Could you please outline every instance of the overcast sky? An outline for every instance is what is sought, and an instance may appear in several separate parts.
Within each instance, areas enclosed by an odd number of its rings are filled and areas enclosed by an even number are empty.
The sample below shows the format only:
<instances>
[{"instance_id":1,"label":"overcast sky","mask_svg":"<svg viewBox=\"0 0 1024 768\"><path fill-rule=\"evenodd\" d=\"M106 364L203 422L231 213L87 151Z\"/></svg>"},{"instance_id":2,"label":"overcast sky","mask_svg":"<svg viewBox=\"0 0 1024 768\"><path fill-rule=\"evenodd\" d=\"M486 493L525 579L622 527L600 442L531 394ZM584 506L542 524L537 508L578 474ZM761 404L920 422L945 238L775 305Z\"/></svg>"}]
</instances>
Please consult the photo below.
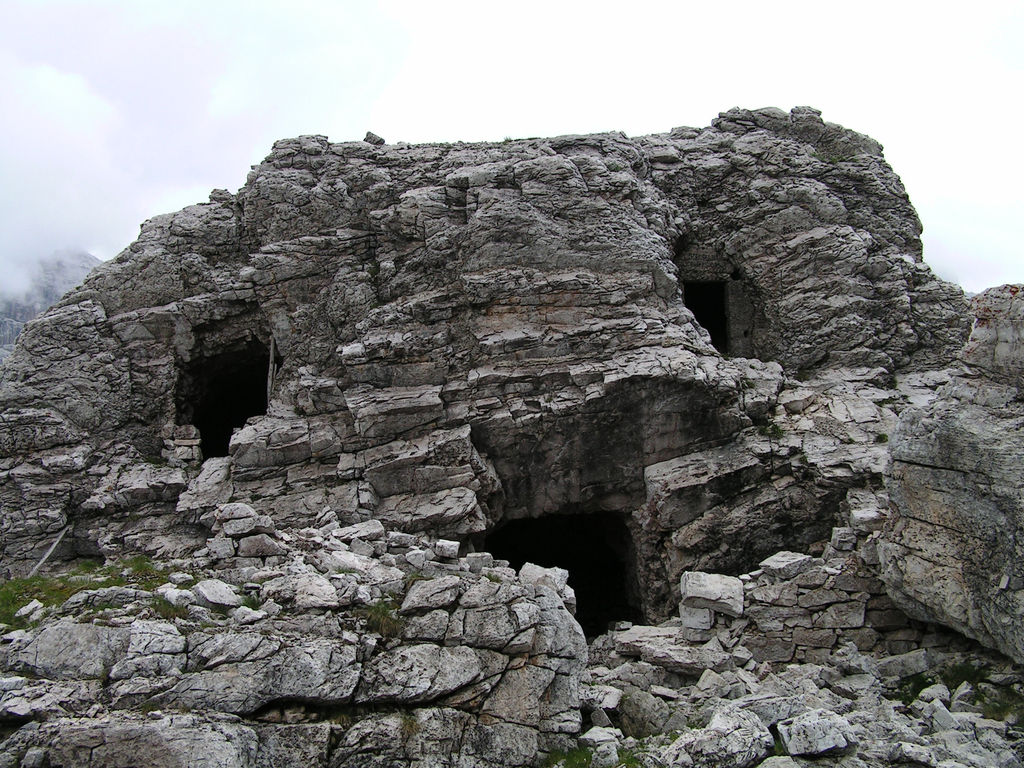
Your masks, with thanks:
<instances>
[{"instance_id":1,"label":"overcast sky","mask_svg":"<svg viewBox=\"0 0 1024 768\"><path fill-rule=\"evenodd\" d=\"M1004 282L1023 282L1024 156L1018 137L1024 120L1024 3L820 2L662 2L456 1L424 0L161 0L0 0L0 269L0 286L16 284L26 262L55 250L77 246L108 259L132 242L143 219L203 200L213 188L237 189L278 138L319 132L336 141L360 139L370 129L391 141L466 141L618 130L634 135L663 132L680 125L703 126L728 107L815 105L826 119L875 137L905 184L925 226L925 258L939 274L973 291Z\"/></svg>"}]
</instances>

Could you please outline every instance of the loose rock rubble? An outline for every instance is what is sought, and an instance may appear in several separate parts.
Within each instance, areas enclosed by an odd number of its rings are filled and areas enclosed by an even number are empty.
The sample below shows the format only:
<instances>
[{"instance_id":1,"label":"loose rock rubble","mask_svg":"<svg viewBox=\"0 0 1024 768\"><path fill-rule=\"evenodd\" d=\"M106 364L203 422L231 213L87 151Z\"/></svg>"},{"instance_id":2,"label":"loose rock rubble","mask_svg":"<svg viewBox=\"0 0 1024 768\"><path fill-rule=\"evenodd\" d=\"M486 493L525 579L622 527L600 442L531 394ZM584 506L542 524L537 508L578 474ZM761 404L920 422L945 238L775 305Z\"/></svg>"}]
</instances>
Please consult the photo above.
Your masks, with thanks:
<instances>
[{"instance_id":1,"label":"loose rock rubble","mask_svg":"<svg viewBox=\"0 0 1024 768\"><path fill-rule=\"evenodd\" d=\"M766 559L759 570L739 577L686 573L681 580L681 617L656 626L627 626L592 641L582 700L591 725L579 739L586 748L606 743L645 766L864 766L897 764L945 766L1022 765L1023 735L1004 722L1007 710L1024 706L1022 671L1008 660L940 627L916 623L891 606L880 612L865 609L881 590L881 581L868 575L859 551L828 550L824 559L785 551ZM743 586L741 610L721 601L701 629L692 627L692 584L730 589L732 580ZM965 678L982 680L987 694L980 695ZM951 695L943 679L956 686L960 697Z\"/></svg>"},{"instance_id":2,"label":"loose rock rubble","mask_svg":"<svg viewBox=\"0 0 1024 768\"><path fill-rule=\"evenodd\" d=\"M456 544L398 533L386 536L378 523L304 532L303 543L317 542L315 555L285 546L274 565L236 565L192 584L181 574L149 590L127 588L85 589L51 611L41 625L7 632L0 646L0 663L15 676L3 679L0 717L10 721L45 720L40 726L22 727L0 749L0 758L15 766L33 749L45 751L52 765L79 755L82 745L98 738L111 754L92 758L97 766L117 763L129 743L139 741L171 764L279 765L303 756L333 766L366 765L368 753L400 765L407 760L453 761L458 754L472 755L479 765L504 765L568 745L580 727L579 682L586 660L585 639L565 604L566 572L530 566L518 574L500 560L478 568L480 559L459 558ZM359 534L380 545L377 558L355 554ZM240 505L225 505L217 511L219 520L242 520ZM223 745L206 754L201 746L207 739ZM415 550L425 555L415 568L408 560ZM287 724L284 737L271 724Z\"/></svg>"}]
</instances>

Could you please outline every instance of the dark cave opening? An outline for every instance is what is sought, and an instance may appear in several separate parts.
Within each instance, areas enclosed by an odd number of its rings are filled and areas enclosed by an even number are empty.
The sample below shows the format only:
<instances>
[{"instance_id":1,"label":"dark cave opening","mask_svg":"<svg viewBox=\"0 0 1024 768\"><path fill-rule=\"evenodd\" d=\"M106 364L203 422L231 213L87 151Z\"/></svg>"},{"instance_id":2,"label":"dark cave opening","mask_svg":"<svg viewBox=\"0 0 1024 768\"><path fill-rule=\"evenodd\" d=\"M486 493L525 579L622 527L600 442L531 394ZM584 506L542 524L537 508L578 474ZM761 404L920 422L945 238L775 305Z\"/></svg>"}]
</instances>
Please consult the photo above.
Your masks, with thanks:
<instances>
[{"instance_id":1,"label":"dark cave opening","mask_svg":"<svg viewBox=\"0 0 1024 768\"><path fill-rule=\"evenodd\" d=\"M195 360L180 379L177 397L178 423L193 424L200 432L203 459L227 455L232 431L242 426L249 417L266 414L269 353L267 347L257 340L251 340L231 349Z\"/></svg>"},{"instance_id":2,"label":"dark cave opening","mask_svg":"<svg viewBox=\"0 0 1024 768\"><path fill-rule=\"evenodd\" d=\"M508 560L516 570L526 562L546 567L558 566L569 571L569 585L575 590L577 601L576 617L587 637L593 637L605 632L611 622L622 620L637 622L642 620L637 598L637 587L633 564L634 556L631 537L622 514L617 512L595 512L546 515L541 517L510 520L486 536L484 547L496 557Z\"/></svg>"},{"instance_id":3,"label":"dark cave opening","mask_svg":"<svg viewBox=\"0 0 1024 768\"><path fill-rule=\"evenodd\" d=\"M697 322L709 332L712 344L721 354L726 355L729 351L727 307L727 283L723 281L684 281L683 286L684 303L693 314Z\"/></svg>"}]
</instances>

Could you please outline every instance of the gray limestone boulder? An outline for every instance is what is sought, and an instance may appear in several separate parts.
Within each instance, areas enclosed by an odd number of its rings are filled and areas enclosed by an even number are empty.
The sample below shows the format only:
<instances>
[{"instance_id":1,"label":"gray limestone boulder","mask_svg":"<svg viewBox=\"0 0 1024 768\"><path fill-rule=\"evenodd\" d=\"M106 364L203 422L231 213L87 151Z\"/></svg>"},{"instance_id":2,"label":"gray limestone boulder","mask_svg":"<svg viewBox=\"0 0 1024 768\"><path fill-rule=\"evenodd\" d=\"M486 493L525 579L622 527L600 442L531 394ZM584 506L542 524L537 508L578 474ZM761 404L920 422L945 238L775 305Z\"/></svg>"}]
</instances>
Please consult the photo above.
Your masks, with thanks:
<instances>
[{"instance_id":1,"label":"gray limestone boulder","mask_svg":"<svg viewBox=\"0 0 1024 768\"><path fill-rule=\"evenodd\" d=\"M89 623L79 623L72 619L62 619L53 624L48 624L12 643L7 656L7 663L12 670L55 679L105 678L126 653L131 642L131 631L122 627L99 626Z\"/></svg>"},{"instance_id":2,"label":"gray limestone boulder","mask_svg":"<svg viewBox=\"0 0 1024 768\"><path fill-rule=\"evenodd\" d=\"M233 586L218 579L204 579L193 586L191 589L200 603L212 608L233 608L242 604L242 598Z\"/></svg>"},{"instance_id":3,"label":"gray limestone boulder","mask_svg":"<svg viewBox=\"0 0 1024 768\"><path fill-rule=\"evenodd\" d=\"M117 768L128 765L145 765L151 768L177 768L188 765L197 768L259 768L263 763L258 758L260 744L257 732L251 727L235 721L185 714L168 714L155 717L121 716L102 723L87 719L54 719L32 730L21 729L0 746L0 764L13 766L26 765L25 759L38 759L37 765L87 765L97 768Z\"/></svg>"},{"instance_id":4,"label":"gray limestone boulder","mask_svg":"<svg viewBox=\"0 0 1024 768\"><path fill-rule=\"evenodd\" d=\"M681 596L681 605L691 608L705 608L735 617L743 614L743 584L738 578L719 574L696 572L687 572L682 575L680 588Z\"/></svg>"},{"instance_id":5,"label":"gray limestone boulder","mask_svg":"<svg viewBox=\"0 0 1024 768\"><path fill-rule=\"evenodd\" d=\"M784 747L790 755L801 756L816 756L844 750L856 743L849 723L841 716L833 712L822 710L813 710L778 723L778 730Z\"/></svg>"},{"instance_id":6,"label":"gray limestone boulder","mask_svg":"<svg viewBox=\"0 0 1024 768\"><path fill-rule=\"evenodd\" d=\"M759 764L772 751L773 739L768 730L755 714L733 707L725 707L715 712L706 728L685 732L663 751L663 758L669 766L692 766L696 768L750 768Z\"/></svg>"},{"instance_id":7,"label":"gray limestone boulder","mask_svg":"<svg viewBox=\"0 0 1024 768\"><path fill-rule=\"evenodd\" d=\"M759 568L769 575L781 580L791 579L810 568L814 563L813 558L808 555L801 553L781 551L760 562Z\"/></svg>"}]
</instances>

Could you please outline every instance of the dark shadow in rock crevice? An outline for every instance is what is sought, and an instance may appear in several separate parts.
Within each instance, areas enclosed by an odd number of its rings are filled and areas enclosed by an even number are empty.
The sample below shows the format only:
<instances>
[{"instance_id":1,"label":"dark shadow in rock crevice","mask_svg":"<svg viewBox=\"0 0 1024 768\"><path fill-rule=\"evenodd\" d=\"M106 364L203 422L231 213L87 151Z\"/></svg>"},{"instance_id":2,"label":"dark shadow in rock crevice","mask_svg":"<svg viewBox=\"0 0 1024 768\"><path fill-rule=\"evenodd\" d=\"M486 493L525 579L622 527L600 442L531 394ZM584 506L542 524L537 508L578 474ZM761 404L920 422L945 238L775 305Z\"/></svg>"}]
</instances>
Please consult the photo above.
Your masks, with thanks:
<instances>
[{"instance_id":1,"label":"dark shadow in rock crevice","mask_svg":"<svg viewBox=\"0 0 1024 768\"><path fill-rule=\"evenodd\" d=\"M693 314L698 324L708 331L712 344L723 356L772 359L768 351L772 344L765 348L767 325L763 303L755 301L758 294L756 287L743 275L743 270L714 248L690 235L681 235L674 243L673 260L676 266L684 303Z\"/></svg>"},{"instance_id":2,"label":"dark shadow in rock crevice","mask_svg":"<svg viewBox=\"0 0 1024 768\"><path fill-rule=\"evenodd\" d=\"M243 426L249 417L266 414L267 408L267 387L270 356L268 348L257 339L249 339L218 353L194 359L180 375L176 394L177 420L178 424L193 424L200 430L203 459L219 456L227 456L229 443L233 430Z\"/></svg>"},{"instance_id":3,"label":"dark shadow in rock crevice","mask_svg":"<svg viewBox=\"0 0 1024 768\"><path fill-rule=\"evenodd\" d=\"M557 566L569 570L569 585L575 590L577 601L577 619L586 635L592 637L604 632L610 622L624 620L637 622L642 619L638 600L632 540L623 514L619 512L571 512L506 521L485 536L485 548L498 558L505 559L517 570L527 561L545 567Z\"/></svg>"}]
</instances>

